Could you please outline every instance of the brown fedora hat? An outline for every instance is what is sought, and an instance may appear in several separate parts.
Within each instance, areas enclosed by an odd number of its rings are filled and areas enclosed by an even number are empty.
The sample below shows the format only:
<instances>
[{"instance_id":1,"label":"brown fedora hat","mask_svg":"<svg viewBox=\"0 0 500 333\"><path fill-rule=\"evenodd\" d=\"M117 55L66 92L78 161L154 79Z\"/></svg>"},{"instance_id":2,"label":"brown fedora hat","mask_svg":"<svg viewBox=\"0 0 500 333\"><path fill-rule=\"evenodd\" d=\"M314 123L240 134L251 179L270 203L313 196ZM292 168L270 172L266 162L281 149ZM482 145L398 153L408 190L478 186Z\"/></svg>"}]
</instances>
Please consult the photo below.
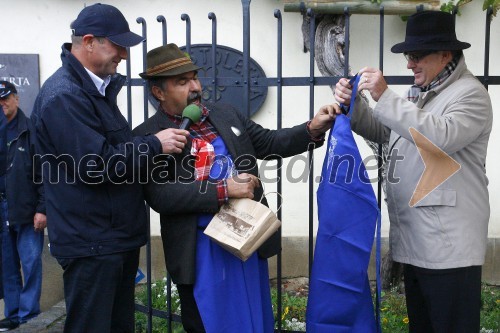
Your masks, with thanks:
<instances>
[{"instance_id":1,"label":"brown fedora hat","mask_svg":"<svg viewBox=\"0 0 500 333\"><path fill-rule=\"evenodd\" d=\"M147 68L145 72L139 74L142 79L149 79L157 77L168 77L199 70L201 67L195 65L187 55L179 49L177 45L173 43L171 43L164 46L158 47L149 51L146 58Z\"/></svg>"}]
</instances>

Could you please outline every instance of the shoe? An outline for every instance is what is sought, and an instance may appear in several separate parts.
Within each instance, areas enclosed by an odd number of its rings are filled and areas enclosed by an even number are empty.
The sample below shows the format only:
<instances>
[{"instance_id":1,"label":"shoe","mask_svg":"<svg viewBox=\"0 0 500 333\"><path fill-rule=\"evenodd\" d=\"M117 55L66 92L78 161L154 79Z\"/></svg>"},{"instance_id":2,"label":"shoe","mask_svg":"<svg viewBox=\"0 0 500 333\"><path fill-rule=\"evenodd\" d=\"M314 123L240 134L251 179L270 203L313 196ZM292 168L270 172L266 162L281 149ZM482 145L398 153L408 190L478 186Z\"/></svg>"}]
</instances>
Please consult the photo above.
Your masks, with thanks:
<instances>
[{"instance_id":1,"label":"shoe","mask_svg":"<svg viewBox=\"0 0 500 333\"><path fill-rule=\"evenodd\" d=\"M15 328L19 327L19 322L16 320L12 320L8 318L4 318L6 319L0 320L0 332L3 332L15 329Z\"/></svg>"}]
</instances>

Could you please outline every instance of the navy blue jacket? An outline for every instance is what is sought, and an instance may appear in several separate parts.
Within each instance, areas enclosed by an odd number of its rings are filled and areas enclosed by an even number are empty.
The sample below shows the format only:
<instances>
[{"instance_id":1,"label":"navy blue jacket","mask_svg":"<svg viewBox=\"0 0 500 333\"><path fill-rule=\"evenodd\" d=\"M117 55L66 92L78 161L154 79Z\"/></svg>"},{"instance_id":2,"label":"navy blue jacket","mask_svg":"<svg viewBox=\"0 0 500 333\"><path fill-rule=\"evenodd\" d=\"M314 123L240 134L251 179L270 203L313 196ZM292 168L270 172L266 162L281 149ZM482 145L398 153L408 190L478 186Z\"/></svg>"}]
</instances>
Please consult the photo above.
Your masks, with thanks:
<instances>
[{"instance_id":1,"label":"navy blue jacket","mask_svg":"<svg viewBox=\"0 0 500 333\"><path fill-rule=\"evenodd\" d=\"M71 44L64 44L61 56L62 66L44 83L36 100L31 118L35 126L37 150L41 157L47 209L48 231L51 253L57 258L72 258L108 254L136 249L146 243L146 209L139 178L152 156L161 153L161 142L154 136L133 137L129 125L116 104L116 98L125 81L125 77L117 74L112 79L106 90L106 97L100 94L83 66L70 52Z\"/></svg>"},{"instance_id":2,"label":"navy blue jacket","mask_svg":"<svg viewBox=\"0 0 500 333\"><path fill-rule=\"evenodd\" d=\"M25 115L21 109L18 109L16 117L18 118L17 130L19 134L11 143L7 150L5 183L6 182L5 192L8 203L8 216L10 225L25 224L33 224L33 220L35 213L46 213L45 209L44 194L43 187L40 181L40 173L33 166L33 155L35 154L34 137L34 131L30 121Z\"/></svg>"}]
</instances>

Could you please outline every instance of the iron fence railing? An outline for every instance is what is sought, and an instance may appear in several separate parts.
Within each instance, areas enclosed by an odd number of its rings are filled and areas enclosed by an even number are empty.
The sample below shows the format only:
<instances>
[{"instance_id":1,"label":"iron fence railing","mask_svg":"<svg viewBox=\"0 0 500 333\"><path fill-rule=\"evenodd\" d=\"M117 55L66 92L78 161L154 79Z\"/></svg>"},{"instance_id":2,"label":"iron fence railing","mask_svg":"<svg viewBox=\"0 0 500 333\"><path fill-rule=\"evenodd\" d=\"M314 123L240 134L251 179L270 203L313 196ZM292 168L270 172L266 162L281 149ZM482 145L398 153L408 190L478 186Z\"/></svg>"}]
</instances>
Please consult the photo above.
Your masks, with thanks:
<instances>
[{"instance_id":1,"label":"iron fence railing","mask_svg":"<svg viewBox=\"0 0 500 333\"><path fill-rule=\"evenodd\" d=\"M242 77L218 77L215 64L208 77L199 77L203 87L211 86L214 92L219 87L235 86L242 88L243 104L243 112L250 116L250 87L276 87L277 93L277 111L276 128L282 128L283 108L283 87L300 86L309 87L309 112L311 119L314 115L314 100L315 86L334 86L341 77L335 76L315 76L314 58L315 28L314 12L309 8L302 14L310 16L309 37L310 44L309 67L309 77L283 77L282 72L283 67L282 34L282 15L280 10L275 10L277 42L277 60L276 77L252 77L250 71L250 6L251 0L241 0L243 13L243 54ZM148 242L146 247L147 283L147 293L148 301L146 305L136 304L136 311L145 313L148 318L148 332L152 332L152 320L153 316L164 318L168 320L168 332L172 331L172 321L180 322L180 317L172 313L170 279L167 277L167 311L152 308L151 295L151 251L150 230L148 230ZM477 76L487 89L489 85L500 85L500 76L489 76L491 18L493 14L493 8L488 8L485 15L484 70L483 76ZM127 73L126 89L127 93L127 115L129 123L132 123L132 86L142 86L144 90L144 119L148 118L148 95L146 83L143 79L131 78L130 58L126 66ZM308 202L309 236L309 274L312 266L314 232L313 227L314 213L313 209L314 189L314 172L312 154L308 154L310 165ZM350 17L349 6L344 9L345 21L345 69L344 76L348 77L349 61L349 49ZM383 71L384 65L384 9L382 4L379 15L380 22L379 67ZM216 15L211 12L207 16L212 22L212 33L211 54L212 64L216 63L217 39L217 22ZM384 76L389 85L409 85L413 83L413 76ZM182 14L180 19L186 23L186 52L191 54L191 21L188 14ZM281 301L282 291L281 287L282 275L282 256L280 252L277 257L277 299ZM163 45L167 44L167 23L164 16L160 15L156 19L161 24ZM281 170L282 162L278 161L276 165L277 179L277 191L282 194L282 177ZM147 24L145 18L139 17L136 22L142 25L142 35L147 39ZM143 71L146 70L146 55L148 47L146 40L142 45ZM275 332L295 332L282 329L282 322L278 320ZM283 311L282 304L278 301L277 308L277 318L281 318ZM378 182L378 194L379 208L382 195L381 182ZM381 179L381 149L379 145L379 169L378 179ZM281 196L277 195L277 207L281 207ZM277 216L282 221L282 214L280 209ZM416 11L423 10L422 6L417 6ZM213 102L217 94L212 94Z\"/></svg>"}]
</instances>

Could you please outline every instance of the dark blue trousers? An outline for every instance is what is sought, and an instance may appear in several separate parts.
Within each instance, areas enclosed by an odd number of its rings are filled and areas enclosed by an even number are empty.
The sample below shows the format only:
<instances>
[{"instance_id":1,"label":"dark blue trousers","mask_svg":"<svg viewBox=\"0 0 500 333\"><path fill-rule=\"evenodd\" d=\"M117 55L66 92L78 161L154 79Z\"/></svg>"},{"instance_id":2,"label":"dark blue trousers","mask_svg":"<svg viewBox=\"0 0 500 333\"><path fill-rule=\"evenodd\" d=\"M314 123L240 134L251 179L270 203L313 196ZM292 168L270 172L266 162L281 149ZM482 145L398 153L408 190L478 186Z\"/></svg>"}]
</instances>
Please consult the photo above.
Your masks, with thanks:
<instances>
[{"instance_id":1,"label":"dark blue trousers","mask_svg":"<svg viewBox=\"0 0 500 333\"><path fill-rule=\"evenodd\" d=\"M480 331L481 282L481 266L476 266L447 269L426 269L404 264L404 275L406 299L408 312L410 333L476 333Z\"/></svg>"},{"instance_id":2,"label":"dark blue trousers","mask_svg":"<svg viewBox=\"0 0 500 333\"><path fill-rule=\"evenodd\" d=\"M183 326L184 330L188 333L204 333L206 332L200 315L196 301L194 295L194 285L177 285L181 306L181 319Z\"/></svg>"},{"instance_id":3,"label":"dark blue trousers","mask_svg":"<svg viewBox=\"0 0 500 333\"><path fill-rule=\"evenodd\" d=\"M63 277L67 315L64 329L64 333L133 333L135 329L134 315L135 309L135 278L138 267L140 249L113 254L71 259L57 259L64 270Z\"/></svg>"}]
</instances>

